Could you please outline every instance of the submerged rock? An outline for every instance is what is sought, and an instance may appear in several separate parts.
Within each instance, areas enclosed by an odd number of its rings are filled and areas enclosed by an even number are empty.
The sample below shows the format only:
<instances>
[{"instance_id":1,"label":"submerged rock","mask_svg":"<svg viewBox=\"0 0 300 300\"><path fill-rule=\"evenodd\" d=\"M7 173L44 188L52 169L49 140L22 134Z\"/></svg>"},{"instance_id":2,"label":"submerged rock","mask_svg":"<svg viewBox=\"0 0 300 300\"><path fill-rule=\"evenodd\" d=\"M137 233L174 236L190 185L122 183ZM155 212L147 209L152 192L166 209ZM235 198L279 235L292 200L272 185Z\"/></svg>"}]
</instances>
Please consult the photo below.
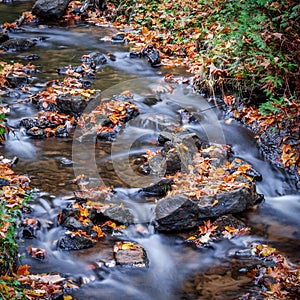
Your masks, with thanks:
<instances>
[{"instance_id":1,"label":"submerged rock","mask_svg":"<svg viewBox=\"0 0 300 300\"><path fill-rule=\"evenodd\" d=\"M22 51L27 50L32 47L36 44L35 42L27 39L19 38L11 38L13 39L9 39L1 44L0 47L0 48L5 50L6 51Z\"/></svg>"}]
</instances>

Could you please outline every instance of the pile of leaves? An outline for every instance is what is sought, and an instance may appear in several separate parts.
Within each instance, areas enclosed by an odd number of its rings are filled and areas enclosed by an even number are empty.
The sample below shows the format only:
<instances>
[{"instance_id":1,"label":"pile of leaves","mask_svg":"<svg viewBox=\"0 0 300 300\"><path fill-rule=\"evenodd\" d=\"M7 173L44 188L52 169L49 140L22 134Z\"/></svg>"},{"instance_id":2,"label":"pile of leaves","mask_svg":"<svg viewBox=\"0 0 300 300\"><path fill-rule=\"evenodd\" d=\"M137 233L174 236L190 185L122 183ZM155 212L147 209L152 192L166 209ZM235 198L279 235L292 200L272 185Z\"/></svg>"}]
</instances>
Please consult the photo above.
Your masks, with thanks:
<instances>
[{"instance_id":1,"label":"pile of leaves","mask_svg":"<svg viewBox=\"0 0 300 300\"><path fill-rule=\"evenodd\" d=\"M224 146L217 146L213 145L203 149L194 155L194 164L188 167L189 171L188 173L178 172L174 175L171 176L174 182L167 194L167 197L173 196L179 194L184 194L191 198L200 200L203 195L208 195L213 196L222 192L227 192L244 187L249 188L249 184L253 179L253 177L248 175L252 167L247 163L239 159L236 159L241 163L237 166L234 160L231 164L228 160L224 165L214 164L214 162L218 159L214 157L209 157L209 153L216 151L220 151L221 154ZM217 205L217 199L213 205Z\"/></svg>"},{"instance_id":2,"label":"pile of leaves","mask_svg":"<svg viewBox=\"0 0 300 300\"><path fill-rule=\"evenodd\" d=\"M32 64L28 64L25 66L22 64L17 62L9 63L2 61L0 61L0 89L3 90L13 87L15 87L11 85L13 84L13 80L9 78L23 78L26 83L28 78L29 78L29 74L35 71L36 67Z\"/></svg>"},{"instance_id":3,"label":"pile of leaves","mask_svg":"<svg viewBox=\"0 0 300 300\"><path fill-rule=\"evenodd\" d=\"M261 293L265 298L263 299L297 299L300 292L299 288L300 284L300 266L292 263L276 249L265 244L258 244L254 243L251 247L252 255L259 258L261 260L261 264L247 274L249 277L253 278L255 284L261 287Z\"/></svg>"},{"instance_id":4,"label":"pile of leaves","mask_svg":"<svg viewBox=\"0 0 300 300\"><path fill-rule=\"evenodd\" d=\"M25 127L29 135L41 137L47 137L55 135L58 136L68 136L68 133L74 124L76 120L75 116L86 107L90 99L96 95L97 91L93 89L85 89L82 84L77 78L71 77L66 77L62 82L58 80L54 80L46 83L46 89L41 91L29 98L37 107L41 109L37 116L33 118L25 118L21 120L20 125ZM58 100L61 96L62 99L70 99L66 105L62 104L62 109L58 104ZM70 103L76 98L79 105L72 110L74 104Z\"/></svg>"},{"instance_id":5,"label":"pile of leaves","mask_svg":"<svg viewBox=\"0 0 300 300\"><path fill-rule=\"evenodd\" d=\"M92 112L87 114L83 114L78 122L81 127L82 135L92 135L96 134L98 139L102 139L112 141L115 139L116 135L120 130L124 124L139 114L139 110L136 105L132 102L133 98L131 94L127 90L121 94L113 97L111 99L102 101L98 106L96 106Z\"/></svg>"},{"instance_id":6,"label":"pile of leaves","mask_svg":"<svg viewBox=\"0 0 300 300\"><path fill-rule=\"evenodd\" d=\"M209 242L213 241L217 241L225 238L230 239L241 236L250 234L251 233L251 229L247 227L239 226L230 226L228 225L224 226L224 230L220 232L218 230L218 225L216 225L210 220L203 222L203 225L198 226L198 231L196 234L191 236L186 239L187 242L192 243L197 247L200 248L209 244Z\"/></svg>"}]
</instances>

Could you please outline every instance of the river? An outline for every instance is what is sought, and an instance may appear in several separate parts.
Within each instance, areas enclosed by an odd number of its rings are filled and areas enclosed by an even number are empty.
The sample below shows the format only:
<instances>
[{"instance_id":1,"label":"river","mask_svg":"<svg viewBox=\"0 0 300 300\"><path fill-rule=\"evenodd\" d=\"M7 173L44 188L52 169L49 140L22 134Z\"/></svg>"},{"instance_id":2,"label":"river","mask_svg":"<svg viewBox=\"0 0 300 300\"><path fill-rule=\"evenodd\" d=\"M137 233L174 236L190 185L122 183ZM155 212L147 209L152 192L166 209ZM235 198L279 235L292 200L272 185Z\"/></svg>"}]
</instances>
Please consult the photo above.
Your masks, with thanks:
<instances>
[{"instance_id":1,"label":"river","mask_svg":"<svg viewBox=\"0 0 300 300\"><path fill-rule=\"evenodd\" d=\"M19 160L14 172L28 174L31 179L31 186L37 190L33 204L33 216L41 221L42 229L36 239L20 241L21 264L30 264L32 273L61 272L83 282L82 288L73 295L78 299L130 299L134 300L183 299L237 299L253 287L232 253L243 248L252 240L271 244L294 262L299 263L300 231L300 195L289 176L282 170L273 166L260 155L253 134L238 123L224 121L217 109L212 108L205 99L188 88L180 86L170 93L171 87L163 81L164 73L186 75L183 69L152 68L145 60L129 58L128 46L105 41L105 37L117 32L112 28L81 25L62 27L46 26L26 27L24 32L9 33L10 37L23 37L37 40L36 46L28 51L20 53L1 54L1 60L26 62L22 57L33 53L39 55L39 60L31 62L39 67L31 83L31 92L42 90L47 81L62 78L57 73L57 68L69 65L80 65L80 56L92 51L99 51L113 58L98 71L92 87L102 91L102 97L108 97L128 89L132 93L141 114L127 125L116 142L84 146L84 150L73 138L63 138L32 139L20 132L10 134L5 145L0 147L0 154L10 158L17 156ZM177 110L179 106L189 107L200 115L202 121L197 125L184 125L191 131L207 137L210 142L230 144L236 155L253 165L256 170L262 174L263 180L257 183L258 192L264 194L265 200L255 208L239 216L252 230L252 235L228 241L223 241L208 249L195 249L183 242L180 235L157 233L149 223L153 203L146 201L136 201L132 195L138 187L149 184L151 180L134 172L134 160L144 153L146 149L156 150L157 146L151 144L157 137L158 131L169 126L180 126ZM62 251L57 249L56 242L63 229L57 223L57 213L73 200L76 187L72 181L75 176L83 172L90 172L93 167L104 184L114 186L124 201L133 208L143 231L137 231L135 226L128 226L125 238L140 243L146 250L150 263L147 269L101 266L105 262L112 260L111 249L115 237L100 240L93 248L77 251ZM26 96L16 93L2 96L2 101L10 106L11 113L8 118L11 125L17 125L22 117L35 115L37 111L30 102L15 101ZM33 2L22 1L11 4L0 4L0 23L15 20L24 10L30 10ZM45 248L49 258L45 261L39 261L29 256L26 250L28 246ZM66 159L71 161L79 158L80 162L72 167L64 163ZM89 157L94 157L92 164Z\"/></svg>"}]
</instances>

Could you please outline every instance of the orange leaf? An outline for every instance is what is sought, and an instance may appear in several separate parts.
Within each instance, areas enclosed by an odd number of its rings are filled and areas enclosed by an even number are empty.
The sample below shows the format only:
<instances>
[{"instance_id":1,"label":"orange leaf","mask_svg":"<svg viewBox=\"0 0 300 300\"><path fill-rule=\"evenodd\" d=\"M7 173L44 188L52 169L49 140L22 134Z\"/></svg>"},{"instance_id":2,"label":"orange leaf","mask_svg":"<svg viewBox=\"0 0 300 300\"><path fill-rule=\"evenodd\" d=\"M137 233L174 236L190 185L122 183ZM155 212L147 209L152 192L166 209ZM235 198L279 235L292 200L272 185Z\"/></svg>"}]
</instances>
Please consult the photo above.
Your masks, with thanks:
<instances>
[{"instance_id":1,"label":"orange leaf","mask_svg":"<svg viewBox=\"0 0 300 300\"><path fill-rule=\"evenodd\" d=\"M30 267L30 266L26 264L27 265L22 265L18 267L17 272L18 275L23 275L25 276L30 274L30 272L28 271Z\"/></svg>"}]
</instances>

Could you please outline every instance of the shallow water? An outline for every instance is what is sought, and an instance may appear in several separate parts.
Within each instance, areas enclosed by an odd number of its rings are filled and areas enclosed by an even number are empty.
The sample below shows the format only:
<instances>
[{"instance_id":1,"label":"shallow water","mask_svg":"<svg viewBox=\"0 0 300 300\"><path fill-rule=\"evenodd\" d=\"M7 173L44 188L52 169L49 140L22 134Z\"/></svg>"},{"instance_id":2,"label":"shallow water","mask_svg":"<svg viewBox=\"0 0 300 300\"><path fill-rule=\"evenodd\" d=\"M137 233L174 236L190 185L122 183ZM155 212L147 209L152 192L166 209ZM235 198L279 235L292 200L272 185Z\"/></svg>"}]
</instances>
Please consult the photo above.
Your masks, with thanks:
<instances>
[{"instance_id":1,"label":"shallow water","mask_svg":"<svg viewBox=\"0 0 300 300\"><path fill-rule=\"evenodd\" d=\"M260 156L252 133L236 123L227 124L219 117L220 113L203 98L187 88L181 87L175 88L163 82L163 74L171 72L182 74L182 70L154 69L142 60L128 58L128 46L101 41L102 38L115 32L112 28L73 26L69 28L40 26L26 29L26 33L16 33L11 36L38 39L38 45L26 52L1 55L1 60L22 60L23 56L34 53L39 55L40 59L33 62L39 69L32 84L32 91L40 90L48 80L60 78L56 71L58 67L69 65L80 65L80 58L83 54L96 50L105 54L109 53L115 56L98 73L92 88L101 89L103 99L129 89L134 96L135 103L141 111L140 115L128 124L113 143L78 143L76 136L64 139L54 138L39 140L30 139L18 130L9 136L6 144L0 150L8 158L18 155L19 161L15 168L16 173L27 173L31 178L31 186L37 189L33 205L33 216L41 221L42 227L36 239L25 240L20 246L21 263L32 265L30 272L62 272L84 282L81 289L74 294L79 299L176 299L236 299L247 292L250 285L249 280L230 257L231 253L246 246L250 241L257 240L270 243L293 261L299 263L300 235L299 231L300 195L289 176L279 169L272 166ZM253 210L244 213L240 216L253 231L253 235L219 243L212 249L196 250L185 244L180 235L157 233L149 223L152 217L153 202L136 197L136 188L148 185L158 179L136 173L134 161L148 149L155 150L156 146L149 143L156 140L159 131L181 123L178 113L178 107L187 107L199 115L201 123L184 126L212 143L225 143L230 144L235 155L251 163L264 179L256 185L258 192L264 194L265 200ZM72 182L75 176L86 172L97 181L115 186L120 199L134 210L136 219L143 231L137 231L135 226L129 226L123 236L108 237L99 241L92 249L67 252L56 249L56 242L63 229L57 223L57 213L73 200L73 193L77 188ZM102 266L103 262L109 263L113 259L111 250L114 240L127 239L139 242L146 250L150 263L149 268L141 270L131 268ZM9 119L10 125L16 125L21 117L33 115L37 112L29 103L15 103L24 96L11 95L2 97L4 103L9 104L11 109ZM14 20L18 13L30 7L30 3L22 2L9 5L0 4L0 20ZM45 248L48 254L48 260L41 262L29 257L26 250L28 246ZM73 166L65 165L64 159L74 161Z\"/></svg>"}]
</instances>

